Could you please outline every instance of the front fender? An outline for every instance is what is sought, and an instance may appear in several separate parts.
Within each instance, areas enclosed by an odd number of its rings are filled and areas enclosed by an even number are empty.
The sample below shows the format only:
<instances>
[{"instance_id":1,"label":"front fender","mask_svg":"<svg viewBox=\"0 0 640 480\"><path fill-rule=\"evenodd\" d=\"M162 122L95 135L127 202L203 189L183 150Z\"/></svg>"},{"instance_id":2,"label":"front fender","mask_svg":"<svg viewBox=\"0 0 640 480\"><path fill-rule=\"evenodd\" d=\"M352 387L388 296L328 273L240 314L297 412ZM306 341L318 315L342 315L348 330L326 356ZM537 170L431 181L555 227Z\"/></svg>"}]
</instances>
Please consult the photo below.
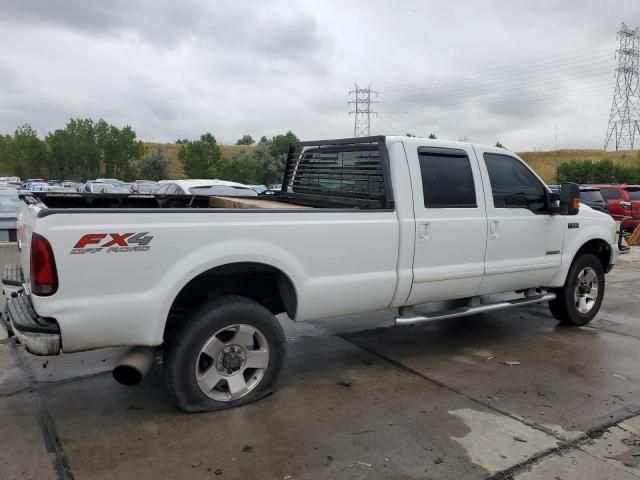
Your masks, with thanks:
<instances>
[{"instance_id":1,"label":"front fender","mask_svg":"<svg viewBox=\"0 0 640 480\"><path fill-rule=\"evenodd\" d=\"M588 242L594 240L604 241L612 250L609 263L613 263L616 257L614 249L617 249L616 242L616 223L611 217L603 213L581 206L579 214L573 217L568 223L571 224L578 224L577 228L568 228L566 233L561 266L548 286L553 287L562 287L565 283L568 272L579 250Z\"/></svg>"}]
</instances>

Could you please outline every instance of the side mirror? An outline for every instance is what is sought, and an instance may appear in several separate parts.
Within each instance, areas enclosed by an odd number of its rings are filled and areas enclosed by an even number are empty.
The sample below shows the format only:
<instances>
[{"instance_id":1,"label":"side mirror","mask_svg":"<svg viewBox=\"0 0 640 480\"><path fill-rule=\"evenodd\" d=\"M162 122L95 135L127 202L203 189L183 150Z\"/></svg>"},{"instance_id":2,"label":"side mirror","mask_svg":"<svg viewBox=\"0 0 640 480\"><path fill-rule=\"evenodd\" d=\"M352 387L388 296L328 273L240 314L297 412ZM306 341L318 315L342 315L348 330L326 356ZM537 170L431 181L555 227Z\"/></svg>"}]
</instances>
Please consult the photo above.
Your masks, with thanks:
<instances>
[{"instance_id":1,"label":"side mirror","mask_svg":"<svg viewBox=\"0 0 640 480\"><path fill-rule=\"evenodd\" d=\"M560 213L564 215L577 215L579 211L580 201L580 189L578 184L574 183L563 183L561 186L559 202L560 206Z\"/></svg>"}]
</instances>

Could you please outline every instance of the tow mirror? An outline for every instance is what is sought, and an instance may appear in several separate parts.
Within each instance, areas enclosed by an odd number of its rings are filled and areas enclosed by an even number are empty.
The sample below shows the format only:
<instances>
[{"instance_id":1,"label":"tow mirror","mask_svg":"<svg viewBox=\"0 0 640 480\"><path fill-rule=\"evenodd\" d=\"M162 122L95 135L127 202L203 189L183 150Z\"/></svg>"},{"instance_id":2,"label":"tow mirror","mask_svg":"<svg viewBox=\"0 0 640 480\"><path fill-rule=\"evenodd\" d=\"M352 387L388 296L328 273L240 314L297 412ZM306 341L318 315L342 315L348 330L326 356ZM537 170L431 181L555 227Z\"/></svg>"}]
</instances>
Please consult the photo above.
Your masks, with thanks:
<instances>
[{"instance_id":1,"label":"tow mirror","mask_svg":"<svg viewBox=\"0 0 640 480\"><path fill-rule=\"evenodd\" d=\"M559 203L560 209L560 213L564 215L577 215L579 211L580 201L580 189L578 184L574 183L563 183L561 186Z\"/></svg>"}]
</instances>

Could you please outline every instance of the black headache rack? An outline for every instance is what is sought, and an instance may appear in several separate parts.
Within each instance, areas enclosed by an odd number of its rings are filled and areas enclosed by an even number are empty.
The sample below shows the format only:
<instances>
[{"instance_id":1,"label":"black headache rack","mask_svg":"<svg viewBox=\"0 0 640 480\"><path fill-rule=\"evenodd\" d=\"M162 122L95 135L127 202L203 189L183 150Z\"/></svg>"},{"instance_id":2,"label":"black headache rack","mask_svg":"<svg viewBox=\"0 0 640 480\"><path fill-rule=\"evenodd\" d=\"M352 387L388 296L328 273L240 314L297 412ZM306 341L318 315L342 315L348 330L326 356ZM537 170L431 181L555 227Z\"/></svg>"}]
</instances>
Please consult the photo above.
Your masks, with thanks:
<instances>
[{"instance_id":1,"label":"black headache rack","mask_svg":"<svg viewBox=\"0 0 640 480\"><path fill-rule=\"evenodd\" d=\"M319 207L348 207L364 209L394 209L394 204L390 175L389 158L384 135L367 137L314 141L294 142L289 146L280 196L283 200L298 204Z\"/></svg>"}]
</instances>

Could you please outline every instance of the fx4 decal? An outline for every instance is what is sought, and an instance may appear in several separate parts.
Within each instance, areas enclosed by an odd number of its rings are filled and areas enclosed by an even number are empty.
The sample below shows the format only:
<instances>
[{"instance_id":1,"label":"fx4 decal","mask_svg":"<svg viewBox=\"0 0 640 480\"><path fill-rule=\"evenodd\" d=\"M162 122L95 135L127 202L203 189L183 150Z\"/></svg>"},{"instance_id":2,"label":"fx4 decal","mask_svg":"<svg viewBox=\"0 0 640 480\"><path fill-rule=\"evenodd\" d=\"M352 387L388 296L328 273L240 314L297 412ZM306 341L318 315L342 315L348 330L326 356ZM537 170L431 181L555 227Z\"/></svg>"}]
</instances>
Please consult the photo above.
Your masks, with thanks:
<instances>
[{"instance_id":1,"label":"fx4 decal","mask_svg":"<svg viewBox=\"0 0 640 480\"><path fill-rule=\"evenodd\" d=\"M135 233L91 233L83 235L77 242L70 252L70 254L92 254L101 252L110 253L138 252L147 251L151 248L150 243L154 237L147 232Z\"/></svg>"}]
</instances>

